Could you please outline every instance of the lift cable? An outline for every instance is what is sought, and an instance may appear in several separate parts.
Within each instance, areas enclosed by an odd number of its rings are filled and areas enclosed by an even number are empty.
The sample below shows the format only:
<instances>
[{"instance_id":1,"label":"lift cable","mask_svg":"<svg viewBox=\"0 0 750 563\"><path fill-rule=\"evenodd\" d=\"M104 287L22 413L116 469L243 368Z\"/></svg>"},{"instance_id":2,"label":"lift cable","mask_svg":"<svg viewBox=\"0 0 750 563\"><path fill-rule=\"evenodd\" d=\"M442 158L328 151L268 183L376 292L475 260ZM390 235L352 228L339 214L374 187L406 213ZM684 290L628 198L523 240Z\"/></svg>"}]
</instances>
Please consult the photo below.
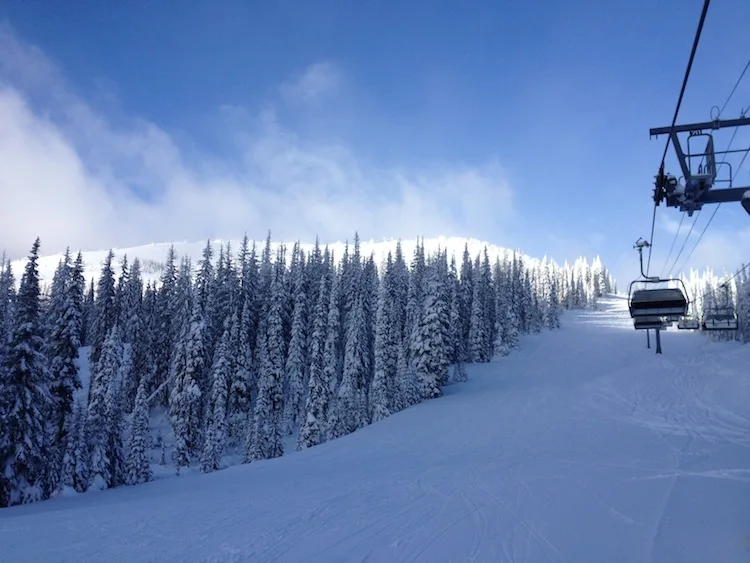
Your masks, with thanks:
<instances>
[{"instance_id":1,"label":"lift cable","mask_svg":"<svg viewBox=\"0 0 750 563\"><path fill-rule=\"evenodd\" d=\"M682 85L672 121L670 133L667 138L659 170L660 176L663 174L665 162L672 134L673 134L679 112L695 56L710 2L710 0L704 0L702 11L694 39L689 59L684 76ZM651 235L646 272L647 276L649 272L653 243L653 237L655 225L657 203L655 201L652 220Z\"/></svg>"},{"instance_id":2,"label":"lift cable","mask_svg":"<svg viewBox=\"0 0 750 563\"><path fill-rule=\"evenodd\" d=\"M747 71L750 66L750 58L749 58L728 96L720 109L716 106L714 106L718 111L715 118L717 120L720 118L737 89ZM736 136L739 130L739 126L736 126L730 139L725 152L729 151ZM684 249L687 242L687 238L681 248L672 266L667 275L669 276L674 268L679 257ZM694 220L687 237L689 237L697 221L700 209ZM709 221L704 228L705 229L712 220L721 204L719 203L713 213ZM678 237L680 229L679 228L672 243L672 249ZM745 156L740 164L740 168L747 155L747 151L750 151L750 147L746 150ZM670 248L670 252L665 262L665 266L671 256L672 251ZM699 166L701 166L706 155L702 155ZM743 118L745 114L745 110L741 110L741 115ZM676 272L676 276L681 272L682 268ZM681 223L685 216L685 212L683 212ZM693 254L692 250L688 258ZM683 264L683 268L687 261L687 260Z\"/></svg>"},{"instance_id":3,"label":"lift cable","mask_svg":"<svg viewBox=\"0 0 750 563\"><path fill-rule=\"evenodd\" d=\"M675 244L679 235L686 213L683 210L681 217L677 230L671 244L670 249L664 264L660 273L660 277L662 277L665 269L668 263L674 249Z\"/></svg>"},{"instance_id":4,"label":"lift cable","mask_svg":"<svg viewBox=\"0 0 750 563\"><path fill-rule=\"evenodd\" d=\"M721 206L721 203L718 203L715 208L709 220L704 227L698 239L690 252L675 275L678 276L682 271L689 261L704 235L707 229ZM744 151L744 155L739 165L735 174L739 172L743 165L750 151L750 146ZM728 151L734 138L734 134L727 148ZM737 128L736 127L735 133L736 135Z\"/></svg>"}]
</instances>

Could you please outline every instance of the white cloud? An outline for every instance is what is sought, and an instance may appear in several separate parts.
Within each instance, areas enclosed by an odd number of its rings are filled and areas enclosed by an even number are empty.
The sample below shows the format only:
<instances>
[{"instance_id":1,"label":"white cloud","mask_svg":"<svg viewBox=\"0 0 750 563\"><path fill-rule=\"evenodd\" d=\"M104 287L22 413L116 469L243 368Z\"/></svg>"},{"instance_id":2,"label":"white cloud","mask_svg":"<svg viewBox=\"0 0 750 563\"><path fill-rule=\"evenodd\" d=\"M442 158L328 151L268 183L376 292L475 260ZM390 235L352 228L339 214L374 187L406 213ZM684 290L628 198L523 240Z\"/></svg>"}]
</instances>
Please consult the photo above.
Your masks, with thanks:
<instances>
[{"instance_id":1,"label":"white cloud","mask_svg":"<svg viewBox=\"0 0 750 563\"><path fill-rule=\"evenodd\" d=\"M350 238L357 229L363 238L457 235L493 239L514 221L513 195L503 168L494 161L480 167L465 166L431 170L383 170L364 163L348 146L305 139L279 126L272 101L256 112L236 107L219 108L228 135L238 143L240 157L221 159L191 153L188 158L168 132L141 118L118 119L117 126L76 95L60 71L39 50L20 41L7 26L0 28L0 154L4 155L0 175L0 249L7 249L12 256L24 256L36 236L41 236L44 253L57 252L69 245L74 249L121 247L151 242L240 236L244 232L261 239L270 228L275 240L312 239L317 233L324 242ZM296 84L309 100L334 88L329 67L313 67Z\"/></svg>"},{"instance_id":2,"label":"white cloud","mask_svg":"<svg viewBox=\"0 0 750 563\"><path fill-rule=\"evenodd\" d=\"M343 74L337 65L330 61L321 61L310 65L292 80L285 83L280 87L281 93L289 103L312 103L333 95L338 92L343 82Z\"/></svg>"}]
</instances>

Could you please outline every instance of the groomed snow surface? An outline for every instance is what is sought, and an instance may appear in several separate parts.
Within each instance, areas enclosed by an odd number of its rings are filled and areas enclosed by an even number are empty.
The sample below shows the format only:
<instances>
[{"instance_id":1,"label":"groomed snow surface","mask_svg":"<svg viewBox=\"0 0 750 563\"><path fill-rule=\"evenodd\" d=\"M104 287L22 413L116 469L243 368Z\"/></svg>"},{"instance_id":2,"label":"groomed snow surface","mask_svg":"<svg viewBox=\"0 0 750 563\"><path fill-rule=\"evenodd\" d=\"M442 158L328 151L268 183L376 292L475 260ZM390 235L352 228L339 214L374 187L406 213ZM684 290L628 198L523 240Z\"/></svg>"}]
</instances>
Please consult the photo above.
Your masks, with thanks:
<instances>
[{"instance_id":1,"label":"groomed snow surface","mask_svg":"<svg viewBox=\"0 0 750 563\"><path fill-rule=\"evenodd\" d=\"M444 397L418 405L347 436L306 451L204 475L195 474L138 485L0 510L0 561L213 561L348 562L352 561L623 562L727 563L750 560L750 347L732 343L713 344L698 334L670 331L663 335L663 356L645 348L645 334L634 332L624 298L601 299L599 311L565 313L561 330L524 338L521 351L491 363L468 366L469 382L446 387Z\"/></svg>"}]
</instances>

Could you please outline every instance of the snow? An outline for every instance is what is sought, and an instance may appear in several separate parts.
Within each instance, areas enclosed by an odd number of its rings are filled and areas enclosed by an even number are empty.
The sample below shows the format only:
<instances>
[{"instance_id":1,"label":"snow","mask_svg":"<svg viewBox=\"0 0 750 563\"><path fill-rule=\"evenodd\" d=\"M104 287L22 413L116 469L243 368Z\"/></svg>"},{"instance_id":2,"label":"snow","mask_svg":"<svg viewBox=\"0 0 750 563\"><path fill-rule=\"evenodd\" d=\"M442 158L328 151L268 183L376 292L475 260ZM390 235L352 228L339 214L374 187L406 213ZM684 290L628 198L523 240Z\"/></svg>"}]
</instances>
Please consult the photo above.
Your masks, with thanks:
<instances>
[{"instance_id":1,"label":"snow","mask_svg":"<svg viewBox=\"0 0 750 563\"><path fill-rule=\"evenodd\" d=\"M181 256L190 256L194 268L200 262L207 241L179 241L166 243L157 243L125 248L113 248L114 257L113 264L115 276L119 276L122 259L126 254L131 265L136 257L141 261L141 273L144 284L159 280L170 248L174 245L178 267ZM438 249L448 250L448 255L455 254L459 262L466 245L472 258L482 252L486 246L490 257L510 255L512 250L473 238L439 236L424 240L425 253L429 254ZM97 280L108 253L108 248L97 250L83 250L84 274L87 289L92 279ZM361 255L368 256L373 252L376 265L384 264L388 251L395 252L397 239L385 239L381 241L360 241ZM38 262L39 277L42 283L51 283L56 269L65 253L40 255ZM241 239L212 239L214 263L218 258L220 245L231 244L233 256L237 257L241 244ZM401 241L403 254L408 262L414 254L418 239L406 239ZM10 262L18 286L28 258L24 257ZM344 255L346 242L334 242L328 244L329 250L333 252L337 261ZM280 242L271 240L271 256L275 256L276 249L283 243L291 250L293 242ZM266 244L265 240L256 240L256 250L259 259ZM519 251L528 265L533 266L540 261ZM304 243L299 246L305 253L313 251L314 243ZM349 242L349 253L353 252L354 243L352 238ZM74 260L78 250L70 249ZM327 244L321 241L321 252ZM291 252L287 252L287 259L291 259ZM44 251L44 241L42 241L41 251Z\"/></svg>"},{"instance_id":2,"label":"snow","mask_svg":"<svg viewBox=\"0 0 750 563\"><path fill-rule=\"evenodd\" d=\"M490 363L466 365L469 381L447 386L443 397L417 405L339 439L300 452L203 475L192 472L180 477L84 495L63 495L52 500L0 510L0 552L6 561L426 561L602 562L621 561L735 562L750 559L750 380L746 375L750 349L737 343L712 343L698 334L672 330L662 335L663 356L645 348L645 334L634 331L622 297L602 298L599 311L565 312L560 330L522 337L520 350Z\"/></svg>"}]
</instances>

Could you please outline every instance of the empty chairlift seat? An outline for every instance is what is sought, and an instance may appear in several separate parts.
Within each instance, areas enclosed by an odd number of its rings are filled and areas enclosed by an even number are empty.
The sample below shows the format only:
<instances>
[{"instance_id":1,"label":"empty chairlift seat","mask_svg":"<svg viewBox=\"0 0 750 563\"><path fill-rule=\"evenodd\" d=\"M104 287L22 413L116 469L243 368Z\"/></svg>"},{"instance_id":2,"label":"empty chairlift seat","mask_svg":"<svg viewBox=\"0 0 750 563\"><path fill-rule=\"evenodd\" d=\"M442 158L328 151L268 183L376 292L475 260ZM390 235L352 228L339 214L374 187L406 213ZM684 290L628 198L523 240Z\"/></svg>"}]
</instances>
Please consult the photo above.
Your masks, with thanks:
<instances>
[{"instance_id":1,"label":"empty chairlift seat","mask_svg":"<svg viewBox=\"0 0 750 563\"><path fill-rule=\"evenodd\" d=\"M678 321L678 326L677 324L679 330L696 330L700 328L700 323L698 319L694 317L684 317Z\"/></svg>"},{"instance_id":2,"label":"empty chairlift seat","mask_svg":"<svg viewBox=\"0 0 750 563\"><path fill-rule=\"evenodd\" d=\"M630 313L632 318L641 317L651 317L655 316L676 317L684 316L687 312L688 304L687 300L683 292L677 288L662 288L658 289L644 289L633 292L630 303Z\"/></svg>"},{"instance_id":3,"label":"empty chairlift seat","mask_svg":"<svg viewBox=\"0 0 750 563\"><path fill-rule=\"evenodd\" d=\"M704 330L738 330L738 320L733 310L729 309L720 309L718 310L709 310L704 314L703 325Z\"/></svg>"}]
</instances>

